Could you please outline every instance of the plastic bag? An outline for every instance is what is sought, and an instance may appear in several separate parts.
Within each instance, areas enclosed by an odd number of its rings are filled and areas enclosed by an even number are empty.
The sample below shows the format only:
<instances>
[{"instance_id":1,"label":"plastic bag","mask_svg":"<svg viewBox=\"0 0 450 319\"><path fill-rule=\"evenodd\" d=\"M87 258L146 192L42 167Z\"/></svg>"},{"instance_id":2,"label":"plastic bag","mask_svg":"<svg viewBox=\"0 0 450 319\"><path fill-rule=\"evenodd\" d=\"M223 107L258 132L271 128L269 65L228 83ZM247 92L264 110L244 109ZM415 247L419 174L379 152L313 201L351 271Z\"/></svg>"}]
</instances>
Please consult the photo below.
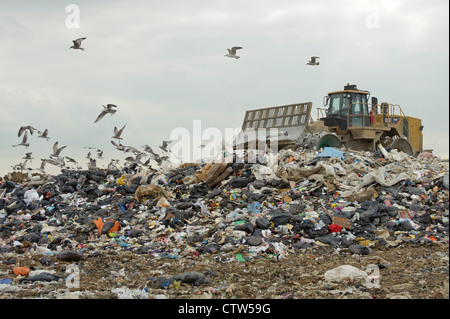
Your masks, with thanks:
<instances>
[{"instance_id":1,"label":"plastic bag","mask_svg":"<svg viewBox=\"0 0 450 319\"><path fill-rule=\"evenodd\" d=\"M333 282L341 282L349 279L352 280L366 280L368 276L366 272L359 269L353 266L349 265L342 265L325 272L324 276L325 280Z\"/></svg>"},{"instance_id":2,"label":"plastic bag","mask_svg":"<svg viewBox=\"0 0 450 319\"><path fill-rule=\"evenodd\" d=\"M29 189L31 190L27 190L24 194L24 202L28 205L33 202L37 201L41 200L40 199L39 195L35 189Z\"/></svg>"},{"instance_id":3,"label":"plastic bag","mask_svg":"<svg viewBox=\"0 0 450 319\"><path fill-rule=\"evenodd\" d=\"M344 152L340 150L336 149L332 147L325 147L322 152L317 155L319 157L333 157L340 158L344 160Z\"/></svg>"}]
</instances>

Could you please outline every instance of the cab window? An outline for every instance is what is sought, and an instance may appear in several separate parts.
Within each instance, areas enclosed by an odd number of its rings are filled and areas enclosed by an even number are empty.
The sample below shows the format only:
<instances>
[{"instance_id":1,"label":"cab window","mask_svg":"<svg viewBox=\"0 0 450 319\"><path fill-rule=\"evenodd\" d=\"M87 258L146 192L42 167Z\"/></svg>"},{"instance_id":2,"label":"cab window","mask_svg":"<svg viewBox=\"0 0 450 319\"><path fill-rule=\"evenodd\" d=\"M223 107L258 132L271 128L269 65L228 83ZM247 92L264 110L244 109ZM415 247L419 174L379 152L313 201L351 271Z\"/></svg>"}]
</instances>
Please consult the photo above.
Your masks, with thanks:
<instances>
[{"instance_id":1,"label":"cab window","mask_svg":"<svg viewBox=\"0 0 450 319\"><path fill-rule=\"evenodd\" d=\"M357 115L368 115L369 113L368 111L367 98L365 95L359 94L352 94L352 114Z\"/></svg>"},{"instance_id":2,"label":"cab window","mask_svg":"<svg viewBox=\"0 0 450 319\"><path fill-rule=\"evenodd\" d=\"M330 104L328 113L331 114L338 114L340 110L341 106L341 94L336 94L338 95L332 95L329 102Z\"/></svg>"}]
</instances>

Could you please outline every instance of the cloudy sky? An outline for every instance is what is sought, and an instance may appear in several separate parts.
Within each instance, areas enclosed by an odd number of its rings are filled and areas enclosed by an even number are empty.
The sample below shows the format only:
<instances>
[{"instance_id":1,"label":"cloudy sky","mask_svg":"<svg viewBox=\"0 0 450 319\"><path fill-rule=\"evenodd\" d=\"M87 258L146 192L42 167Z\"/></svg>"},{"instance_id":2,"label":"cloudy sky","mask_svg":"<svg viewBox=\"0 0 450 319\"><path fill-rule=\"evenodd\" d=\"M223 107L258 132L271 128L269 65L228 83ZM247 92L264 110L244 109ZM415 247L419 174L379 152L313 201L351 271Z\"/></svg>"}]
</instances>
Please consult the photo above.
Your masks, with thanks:
<instances>
[{"instance_id":1,"label":"cloudy sky","mask_svg":"<svg viewBox=\"0 0 450 319\"><path fill-rule=\"evenodd\" d=\"M284 0L181 0L159 1L138 0L84 1L34 1L28 0L0 1L0 176L12 171L11 165L20 163L26 152L32 152L35 159L28 167L40 167L40 159L49 157L54 142L67 146L61 154L77 159L84 167L87 163L85 147L97 147L104 150L104 165L112 158L123 159L125 154L116 150L110 142L114 126L125 127L122 144L139 148L146 143L157 150L162 140L167 140L174 128L185 128L191 132L194 120L201 120L202 130L212 126L221 130L241 127L246 109L250 109L304 102L313 102L313 117L328 92L342 89L346 83L357 84L359 88L368 90L382 102L399 103L406 115L421 118L424 126L424 149L433 149L436 155L449 158L449 2L441 0L320 0L316 1ZM49 129L50 140L39 139L34 135L29 137L30 147L12 147L22 141L17 135L22 125L31 125L39 130ZM94 124L96 118L106 103L118 105L118 112ZM239 60L223 57L231 46L242 46ZM88 37L83 43L84 51L68 49L77 37ZM320 56L320 65L315 67L304 65L312 55Z\"/></svg>"}]
</instances>

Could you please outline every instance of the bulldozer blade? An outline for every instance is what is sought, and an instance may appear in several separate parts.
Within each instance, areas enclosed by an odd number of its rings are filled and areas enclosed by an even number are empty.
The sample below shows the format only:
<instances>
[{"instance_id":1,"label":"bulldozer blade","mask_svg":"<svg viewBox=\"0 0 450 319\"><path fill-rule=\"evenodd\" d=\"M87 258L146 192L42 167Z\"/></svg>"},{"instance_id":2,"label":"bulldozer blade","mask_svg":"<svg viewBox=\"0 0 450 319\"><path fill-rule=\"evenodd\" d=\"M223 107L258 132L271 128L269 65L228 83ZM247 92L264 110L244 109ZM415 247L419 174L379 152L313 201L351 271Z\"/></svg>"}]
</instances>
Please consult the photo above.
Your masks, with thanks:
<instances>
[{"instance_id":1,"label":"bulldozer blade","mask_svg":"<svg viewBox=\"0 0 450 319\"><path fill-rule=\"evenodd\" d=\"M264 141L268 144L270 149L281 149L285 147L296 145L304 135L305 131L309 125L312 102L300 103L263 108L261 109L247 110L242 126L242 130L236 137L233 142L234 149L240 149L261 144L260 141Z\"/></svg>"},{"instance_id":2,"label":"bulldozer blade","mask_svg":"<svg viewBox=\"0 0 450 319\"><path fill-rule=\"evenodd\" d=\"M341 148L342 146L342 144L340 140L336 135L331 134L327 134L323 136L322 136L318 142L316 148L316 150L320 150L322 148L328 147Z\"/></svg>"},{"instance_id":3,"label":"bulldozer blade","mask_svg":"<svg viewBox=\"0 0 450 319\"><path fill-rule=\"evenodd\" d=\"M392 149L397 149L397 150L405 153L411 156L415 155L414 154L412 147L409 142L405 139L401 138L398 138L393 141L389 147Z\"/></svg>"}]
</instances>

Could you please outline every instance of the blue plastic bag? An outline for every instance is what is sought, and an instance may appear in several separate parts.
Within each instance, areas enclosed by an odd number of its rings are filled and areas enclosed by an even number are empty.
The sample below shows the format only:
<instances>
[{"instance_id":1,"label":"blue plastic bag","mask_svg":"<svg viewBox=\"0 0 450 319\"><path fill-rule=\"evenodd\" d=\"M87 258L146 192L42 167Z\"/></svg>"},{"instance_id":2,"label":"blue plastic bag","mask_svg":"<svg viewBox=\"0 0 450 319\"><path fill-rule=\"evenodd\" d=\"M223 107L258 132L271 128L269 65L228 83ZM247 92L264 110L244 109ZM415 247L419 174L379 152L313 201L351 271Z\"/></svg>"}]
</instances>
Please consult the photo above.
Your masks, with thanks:
<instances>
[{"instance_id":1,"label":"blue plastic bag","mask_svg":"<svg viewBox=\"0 0 450 319\"><path fill-rule=\"evenodd\" d=\"M339 158L339 157L344 160L344 151L331 147L325 147L322 152L317 155L319 157L335 157Z\"/></svg>"}]
</instances>

